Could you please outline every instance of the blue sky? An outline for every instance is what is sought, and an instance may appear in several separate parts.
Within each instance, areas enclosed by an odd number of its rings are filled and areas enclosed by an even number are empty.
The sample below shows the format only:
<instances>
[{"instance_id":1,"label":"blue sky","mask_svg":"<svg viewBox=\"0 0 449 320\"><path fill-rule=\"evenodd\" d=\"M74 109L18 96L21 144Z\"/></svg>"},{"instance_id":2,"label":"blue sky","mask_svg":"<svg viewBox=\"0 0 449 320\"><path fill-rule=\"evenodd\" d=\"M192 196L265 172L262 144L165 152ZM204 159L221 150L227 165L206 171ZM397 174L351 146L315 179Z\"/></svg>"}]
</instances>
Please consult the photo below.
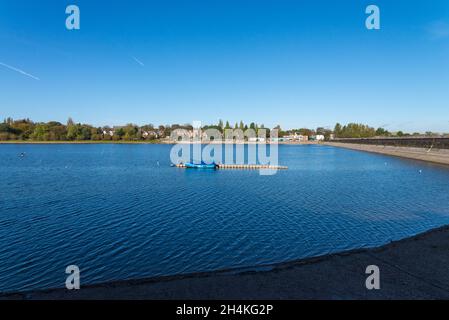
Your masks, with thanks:
<instances>
[{"instance_id":1,"label":"blue sky","mask_svg":"<svg viewBox=\"0 0 449 320\"><path fill-rule=\"evenodd\" d=\"M70 115L75 121L99 125L115 125L131 122L139 124L187 123L197 119L209 124L219 119L262 123L268 126L279 124L284 128L332 126L337 122L361 122L391 130L420 131L449 131L449 4L448 0L416 1L361 1L357 0L325 1L203 0L191 1L96 1L92 0L50 1L10 1L0 0L0 117L30 118L36 121L58 120L64 123ZM81 30L69 31L65 28L65 7L70 4L79 5L81 12ZM365 29L365 8L370 4L379 5L381 12L381 30L375 31Z\"/></svg>"}]
</instances>

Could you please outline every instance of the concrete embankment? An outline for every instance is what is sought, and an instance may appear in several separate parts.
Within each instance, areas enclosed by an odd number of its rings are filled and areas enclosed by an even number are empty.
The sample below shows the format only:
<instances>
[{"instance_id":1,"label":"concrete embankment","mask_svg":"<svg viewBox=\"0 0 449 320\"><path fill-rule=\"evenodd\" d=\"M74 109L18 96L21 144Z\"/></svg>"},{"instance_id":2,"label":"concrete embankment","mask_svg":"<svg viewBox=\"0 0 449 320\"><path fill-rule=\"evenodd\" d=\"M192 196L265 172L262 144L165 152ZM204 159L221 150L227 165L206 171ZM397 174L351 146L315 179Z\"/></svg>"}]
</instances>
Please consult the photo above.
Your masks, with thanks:
<instances>
[{"instance_id":1,"label":"concrete embankment","mask_svg":"<svg viewBox=\"0 0 449 320\"><path fill-rule=\"evenodd\" d=\"M449 149L433 149L406 147L385 146L379 145L358 144L348 143L326 142L325 145L345 148L349 149L369 152L399 157L430 162L445 165L449 165Z\"/></svg>"},{"instance_id":2,"label":"concrete embankment","mask_svg":"<svg viewBox=\"0 0 449 320\"><path fill-rule=\"evenodd\" d=\"M449 227L443 227L417 236L389 244L379 248L365 249L278 264L257 271L239 270L203 273L126 281L82 287L80 290L74 291L59 289L21 293L0 296L0 299L34 299L38 300L55 299L449 299L449 271L447 263L449 259ZM367 278L366 269L372 265L378 266L380 271L380 290L368 290L365 283Z\"/></svg>"}]
</instances>

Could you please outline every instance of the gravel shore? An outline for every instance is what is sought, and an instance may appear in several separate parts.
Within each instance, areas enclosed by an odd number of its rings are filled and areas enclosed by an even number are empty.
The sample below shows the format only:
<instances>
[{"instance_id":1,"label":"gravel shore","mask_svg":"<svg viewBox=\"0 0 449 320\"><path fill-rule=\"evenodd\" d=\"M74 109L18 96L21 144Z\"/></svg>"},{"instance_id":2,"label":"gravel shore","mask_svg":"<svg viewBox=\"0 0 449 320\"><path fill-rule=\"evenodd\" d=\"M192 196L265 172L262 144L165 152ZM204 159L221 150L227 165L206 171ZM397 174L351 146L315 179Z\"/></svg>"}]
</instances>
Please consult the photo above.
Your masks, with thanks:
<instances>
[{"instance_id":1,"label":"gravel shore","mask_svg":"<svg viewBox=\"0 0 449 320\"><path fill-rule=\"evenodd\" d=\"M438 164L449 165L449 150L443 149L430 149L420 148L404 147L384 146L376 145L358 144L346 143L326 142L325 145L345 148L354 150L363 151L387 155L411 159L429 162Z\"/></svg>"}]
</instances>

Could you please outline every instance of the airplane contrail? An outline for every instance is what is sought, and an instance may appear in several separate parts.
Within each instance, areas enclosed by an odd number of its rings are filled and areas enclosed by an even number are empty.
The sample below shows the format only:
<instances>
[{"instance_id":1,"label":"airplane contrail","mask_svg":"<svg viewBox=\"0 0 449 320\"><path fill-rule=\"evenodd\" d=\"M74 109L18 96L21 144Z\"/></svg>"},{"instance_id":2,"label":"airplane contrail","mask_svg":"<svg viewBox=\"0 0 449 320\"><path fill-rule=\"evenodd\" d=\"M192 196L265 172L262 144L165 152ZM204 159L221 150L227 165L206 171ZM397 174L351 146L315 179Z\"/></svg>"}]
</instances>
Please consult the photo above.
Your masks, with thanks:
<instances>
[{"instance_id":1,"label":"airplane contrail","mask_svg":"<svg viewBox=\"0 0 449 320\"><path fill-rule=\"evenodd\" d=\"M139 65L144 66L145 66L143 62L142 62L138 59L136 57L132 56L132 57Z\"/></svg>"},{"instance_id":2,"label":"airplane contrail","mask_svg":"<svg viewBox=\"0 0 449 320\"><path fill-rule=\"evenodd\" d=\"M1 62L0 61L0 65L24 75L29 77L35 80L40 81L40 79L39 78L28 73L22 70L6 64Z\"/></svg>"}]
</instances>

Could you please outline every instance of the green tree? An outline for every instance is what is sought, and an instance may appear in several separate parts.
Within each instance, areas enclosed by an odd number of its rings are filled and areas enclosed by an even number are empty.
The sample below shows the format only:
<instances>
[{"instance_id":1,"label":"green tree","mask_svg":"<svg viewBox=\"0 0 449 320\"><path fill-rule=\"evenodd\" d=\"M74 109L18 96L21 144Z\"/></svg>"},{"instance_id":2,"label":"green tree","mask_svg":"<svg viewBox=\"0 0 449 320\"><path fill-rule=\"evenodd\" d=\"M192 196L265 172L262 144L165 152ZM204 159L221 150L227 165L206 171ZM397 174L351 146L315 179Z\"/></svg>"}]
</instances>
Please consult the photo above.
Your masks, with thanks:
<instances>
[{"instance_id":1,"label":"green tree","mask_svg":"<svg viewBox=\"0 0 449 320\"><path fill-rule=\"evenodd\" d=\"M76 125L72 125L67 127L67 136L66 134L67 140L73 141L77 138L78 130L77 126Z\"/></svg>"},{"instance_id":2,"label":"green tree","mask_svg":"<svg viewBox=\"0 0 449 320\"><path fill-rule=\"evenodd\" d=\"M114 137L117 137L119 140L122 139L122 138L125 134L125 130L122 128L118 128L115 133Z\"/></svg>"},{"instance_id":3,"label":"green tree","mask_svg":"<svg viewBox=\"0 0 449 320\"><path fill-rule=\"evenodd\" d=\"M78 129L76 139L80 141L89 140L91 139L91 128L85 125L77 125Z\"/></svg>"},{"instance_id":4,"label":"green tree","mask_svg":"<svg viewBox=\"0 0 449 320\"><path fill-rule=\"evenodd\" d=\"M318 127L316 130L316 134L319 135L326 135L326 129L322 127Z\"/></svg>"},{"instance_id":5,"label":"green tree","mask_svg":"<svg viewBox=\"0 0 449 320\"><path fill-rule=\"evenodd\" d=\"M38 141L48 141L49 139L49 128L47 124L41 123L42 124L37 124L32 135L31 136L32 139Z\"/></svg>"},{"instance_id":6,"label":"green tree","mask_svg":"<svg viewBox=\"0 0 449 320\"><path fill-rule=\"evenodd\" d=\"M125 140L130 141L139 139L138 135L139 129L136 125L132 124L128 124L123 128L124 134L122 138Z\"/></svg>"},{"instance_id":7,"label":"green tree","mask_svg":"<svg viewBox=\"0 0 449 320\"><path fill-rule=\"evenodd\" d=\"M28 119L25 119L21 120L15 120L11 126L11 130L12 129L14 134L16 135L18 139L25 140L29 139L32 134L34 131L34 123Z\"/></svg>"},{"instance_id":8,"label":"green tree","mask_svg":"<svg viewBox=\"0 0 449 320\"><path fill-rule=\"evenodd\" d=\"M385 136L390 136L390 132L383 128L379 127L376 131L375 135L378 136L387 137Z\"/></svg>"},{"instance_id":9,"label":"green tree","mask_svg":"<svg viewBox=\"0 0 449 320\"><path fill-rule=\"evenodd\" d=\"M363 138L374 137L376 134L376 130L373 128L366 125L354 123L349 123L341 128L341 129L336 126L335 130L334 130L337 135L338 138Z\"/></svg>"},{"instance_id":10,"label":"green tree","mask_svg":"<svg viewBox=\"0 0 449 320\"><path fill-rule=\"evenodd\" d=\"M340 137L340 136L342 132L342 127L340 123L337 123L334 128L334 131L335 137Z\"/></svg>"}]
</instances>

